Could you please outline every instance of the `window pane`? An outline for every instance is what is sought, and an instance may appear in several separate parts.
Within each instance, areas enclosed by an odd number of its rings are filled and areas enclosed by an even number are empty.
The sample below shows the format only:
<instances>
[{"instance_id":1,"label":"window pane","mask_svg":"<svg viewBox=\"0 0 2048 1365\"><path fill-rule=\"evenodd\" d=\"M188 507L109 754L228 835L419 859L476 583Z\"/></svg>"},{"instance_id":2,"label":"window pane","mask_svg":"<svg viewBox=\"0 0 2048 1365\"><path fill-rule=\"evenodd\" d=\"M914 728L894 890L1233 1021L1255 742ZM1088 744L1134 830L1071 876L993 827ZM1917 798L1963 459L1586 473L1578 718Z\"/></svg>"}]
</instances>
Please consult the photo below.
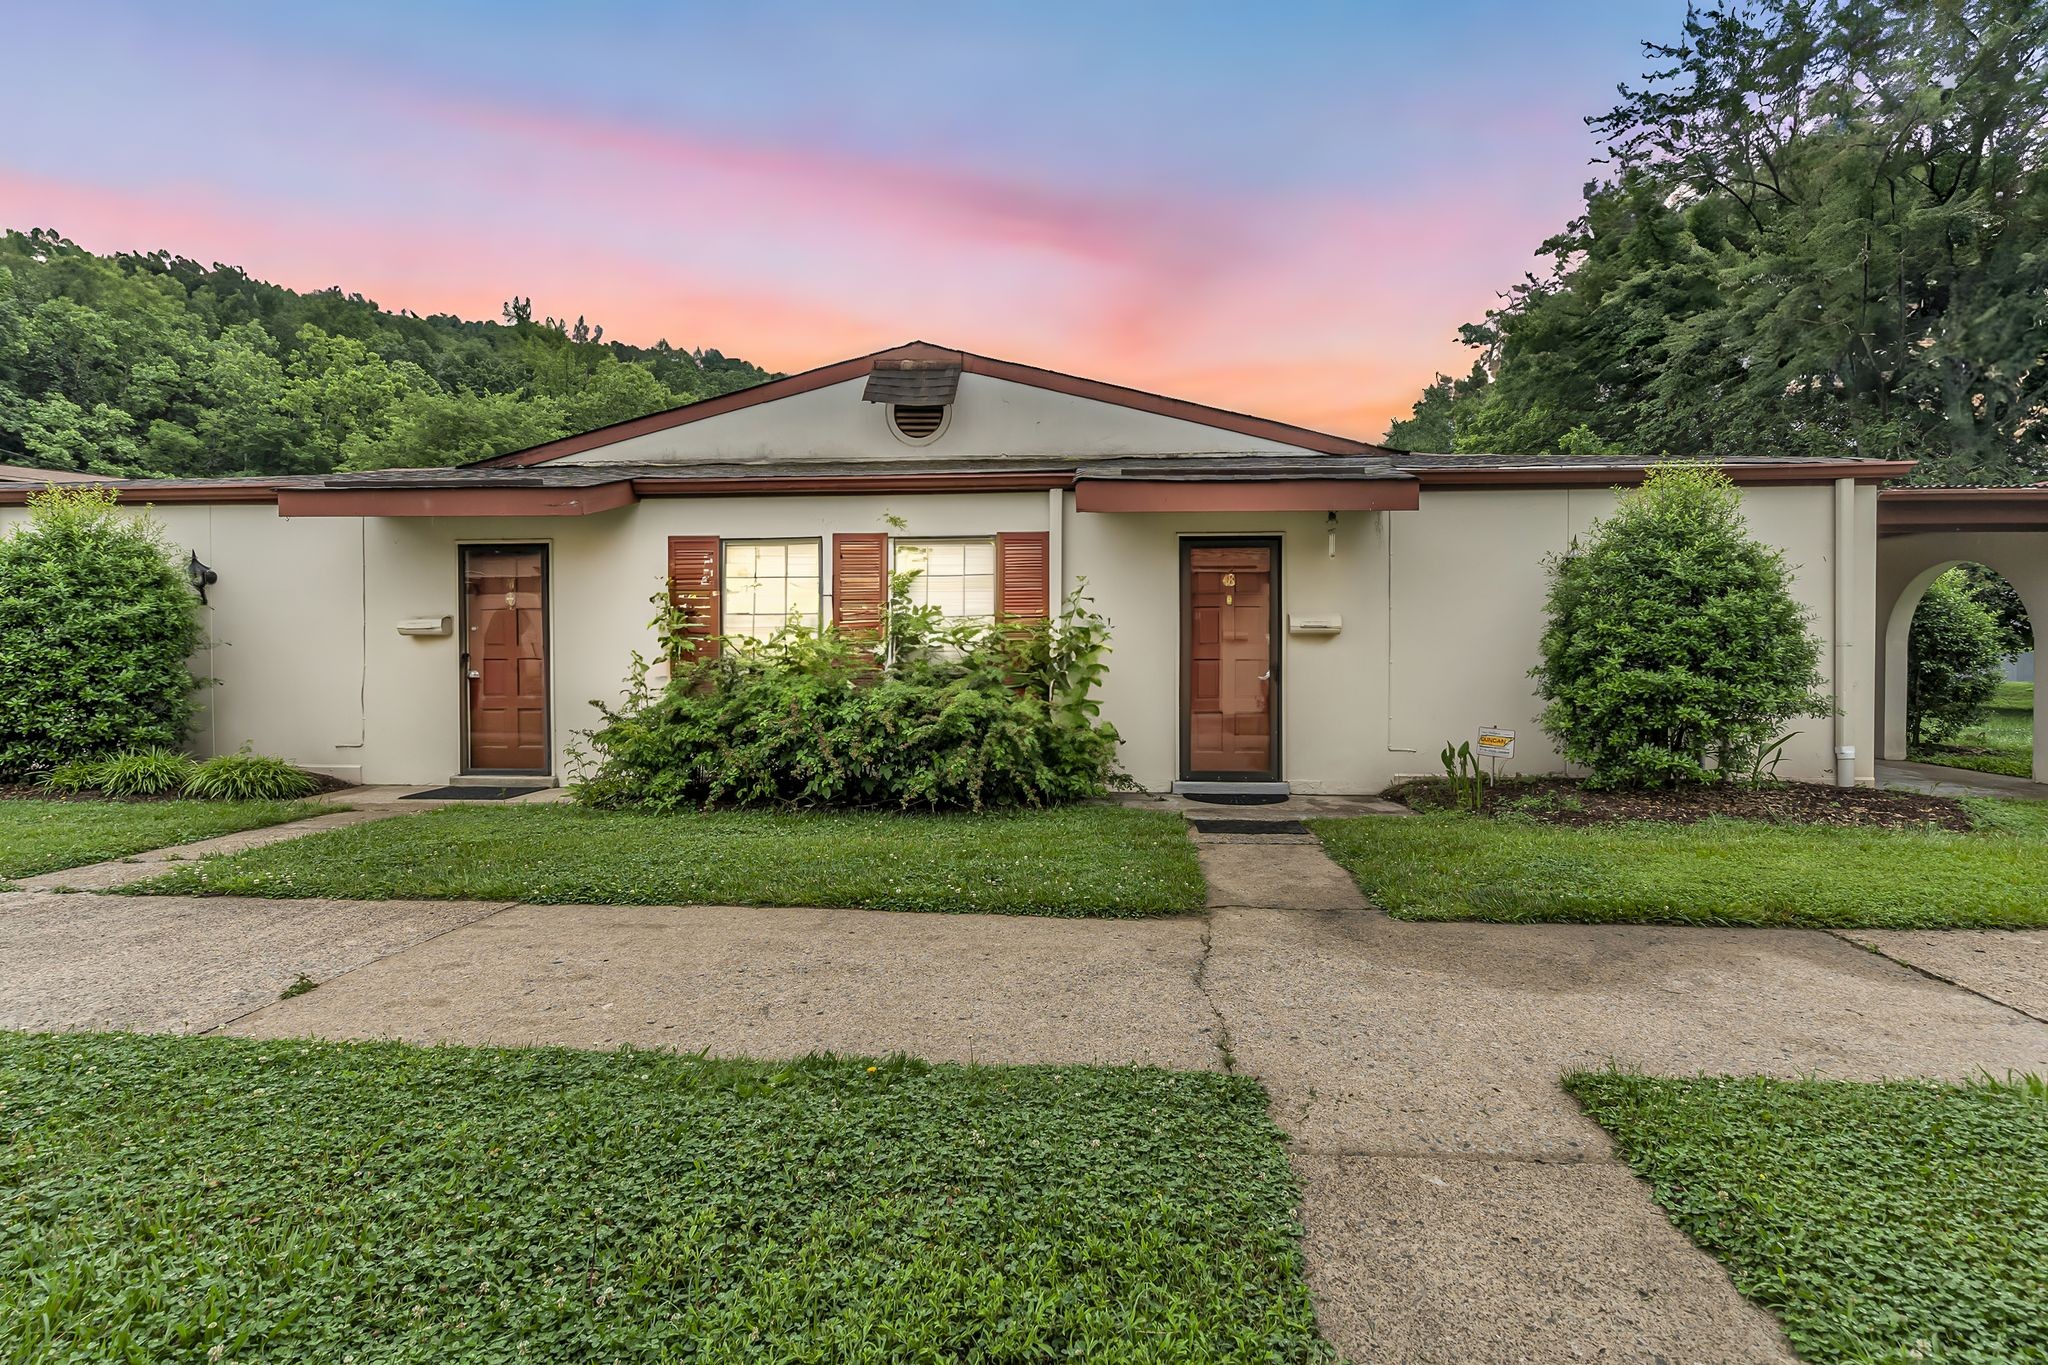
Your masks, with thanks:
<instances>
[{"instance_id":1,"label":"window pane","mask_svg":"<svg viewBox=\"0 0 2048 1365\"><path fill-rule=\"evenodd\" d=\"M814 540L782 542L728 542L724 548L724 628L727 635L764 640L791 622L814 628L819 625L821 609L820 544Z\"/></svg>"},{"instance_id":2,"label":"window pane","mask_svg":"<svg viewBox=\"0 0 2048 1365\"><path fill-rule=\"evenodd\" d=\"M913 605L937 607L944 617L956 620L992 620L995 613L995 546L993 540L921 542L897 541L894 560L896 573L917 572L908 594Z\"/></svg>"}]
</instances>

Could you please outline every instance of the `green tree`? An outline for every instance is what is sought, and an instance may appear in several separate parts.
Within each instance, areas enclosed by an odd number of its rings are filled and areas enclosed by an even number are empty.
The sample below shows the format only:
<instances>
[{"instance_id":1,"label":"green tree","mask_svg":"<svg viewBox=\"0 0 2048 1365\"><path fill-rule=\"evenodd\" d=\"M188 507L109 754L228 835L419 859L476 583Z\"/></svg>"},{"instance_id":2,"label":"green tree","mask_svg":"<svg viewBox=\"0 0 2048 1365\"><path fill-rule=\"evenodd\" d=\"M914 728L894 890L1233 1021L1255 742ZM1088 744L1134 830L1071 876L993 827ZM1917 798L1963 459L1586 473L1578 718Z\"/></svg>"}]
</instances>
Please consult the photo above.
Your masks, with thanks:
<instances>
[{"instance_id":1,"label":"green tree","mask_svg":"<svg viewBox=\"0 0 2048 1365\"><path fill-rule=\"evenodd\" d=\"M1907 687L1908 730L1912 744L1943 740L1980 721L2001 680L2005 640L1997 617L1973 592L1969 576L1960 565L1944 572L1932 582L1916 609L1909 636Z\"/></svg>"},{"instance_id":2,"label":"green tree","mask_svg":"<svg viewBox=\"0 0 2048 1365\"><path fill-rule=\"evenodd\" d=\"M2002 654L2015 655L2035 649L2035 634L2029 613L2017 591L2007 579L1980 563L1960 566L1974 597L1990 611L1999 625Z\"/></svg>"},{"instance_id":3,"label":"green tree","mask_svg":"<svg viewBox=\"0 0 2048 1365\"><path fill-rule=\"evenodd\" d=\"M1534 453L1556 450L1564 433L1583 425L1607 444L1697 459L1758 452L1919 458L1922 480L2002 483L2041 478L2048 466L2048 207L2048 8L2032 0L1732 0L1690 11L1676 41L1645 44L1654 72L1607 113L1590 120L1612 171L1587 189L1583 214L1541 247L1549 268L1513 289L1501 307L1463 331L1490 382L1454 393L1448 414L1434 385L1416 411L1455 432L1456 450Z\"/></svg>"},{"instance_id":4,"label":"green tree","mask_svg":"<svg viewBox=\"0 0 2048 1365\"><path fill-rule=\"evenodd\" d=\"M582 432L657 412L678 405L673 392L657 378L647 365L621 362L609 357L601 360L577 389L562 400L563 417L568 430Z\"/></svg>"},{"instance_id":5,"label":"green tree","mask_svg":"<svg viewBox=\"0 0 2048 1365\"><path fill-rule=\"evenodd\" d=\"M530 298L508 300L502 322L392 312L338 287L304 295L253 279L234 266L207 266L162 252L97 256L51 231L0 233L0 448L8 461L115 474L210 475L317 472L396 458L437 466L574 429L597 427L762 381L766 372L717 352L630 346L604 339L602 326L534 320Z\"/></svg>"},{"instance_id":6,"label":"green tree","mask_svg":"<svg viewBox=\"0 0 2048 1365\"><path fill-rule=\"evenodd\" d=\"M1793 717L1831 715L1832 700L1820 690L1820 645L1809 629L1808 615L1793 598L1785 557L1749 535L1733 482L1706 467L1677 465L1655 468L1640 489L1623 494L1612 516L1595 524L1585 544L1553 561L1540 664L1531 672L1547 705L1541 722L1568 760L1589 768L1595 785L1660 786L1706 780L1744 770Z\"/></svg>"},{"instance_id":7,"label":"green tree","mask_svg":"<svg viewBox=\"0 0 2048 1365\"><path fill-rule=\"evenodd\" d=\"M16 780L64 762L139 747L179 745L187 733L196 683L186 663L199 642L199 604L159 526L150 519L117 511L113 492L90 488L32 494L28 521L0 538L0 779Z\"/></svg>"},{"instance_id":8,"label":"green tree","mask_svg":"<svg viewBox=\"0 0 2048 1365\"><path fill-rule=\"evenodd\" d=\"M525 448L565 434L559 408L549 399L527 400L508 394L481 394L420 389L407 392L390 408L382 434L353 442L342 468L354 470L455 465Z\"/></svg>"}]
</instances>

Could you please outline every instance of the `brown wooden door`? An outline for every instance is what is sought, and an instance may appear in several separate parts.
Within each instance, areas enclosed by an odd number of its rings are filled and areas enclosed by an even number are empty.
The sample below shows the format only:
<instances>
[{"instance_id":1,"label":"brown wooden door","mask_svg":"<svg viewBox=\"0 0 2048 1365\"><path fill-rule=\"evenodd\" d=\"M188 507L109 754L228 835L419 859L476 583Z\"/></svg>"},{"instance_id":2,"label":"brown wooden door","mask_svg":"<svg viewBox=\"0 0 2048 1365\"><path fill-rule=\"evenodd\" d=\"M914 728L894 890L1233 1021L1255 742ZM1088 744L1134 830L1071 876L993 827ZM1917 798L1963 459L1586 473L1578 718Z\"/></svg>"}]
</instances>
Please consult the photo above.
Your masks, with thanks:
<instances>
[{"instance_id":1,"label":"brown wooden door","mask_svg":"<svg viewBox=\"0 0 2048 1365\"><path fill-rule=\"evenodd\" d=\"M473 771L549 771L544 552L536 547L466 547L462 555L465 596L465 652L463 657L468 711L468 768Z\"/></svg>"},{"instance_id":2,"label":"brown wooden door","mask_svg":"<svg viewBox=\"0 0 2048 1365\"><path fill-rule=\"evenodd\" d=\"M1183 776L1190 779L1277 780L1279 750L1276 627L1277 615L1276 542L1266 540L1229 543L1183 542Z\"/></svg>"}]
</instances>

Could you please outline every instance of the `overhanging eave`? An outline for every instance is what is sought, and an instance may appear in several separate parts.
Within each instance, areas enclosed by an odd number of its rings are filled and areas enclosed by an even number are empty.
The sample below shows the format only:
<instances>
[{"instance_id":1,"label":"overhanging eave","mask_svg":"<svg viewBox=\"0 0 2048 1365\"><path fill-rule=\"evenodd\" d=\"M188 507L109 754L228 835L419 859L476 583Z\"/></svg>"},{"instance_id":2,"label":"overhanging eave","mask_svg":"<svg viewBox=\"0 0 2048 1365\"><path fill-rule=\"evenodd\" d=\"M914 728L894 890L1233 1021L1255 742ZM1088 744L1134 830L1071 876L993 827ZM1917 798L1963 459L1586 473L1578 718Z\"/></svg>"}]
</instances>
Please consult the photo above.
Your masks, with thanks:
<instances>
[{"instance_id":1,"label":"overhanging eave","mask_svg":"<svg viewBox=\"0 0 2048 1365\"><path fill-rule=\"evenodd\" d=\"M493 518L582 516L605 512L634 503L638 496L629 479L578 487L498 487L330 488L279 490L278 513L281 517L482 517Z\"/></svg>"},{"instance_id":2,"label":"overhanging eave","mask_svg":"<svg viewBox=\"0 0 2048 1365\"><path fill-rule=\"evenodd\" d=\"M1075 483L1076 511L1110 513L1320 512L1375 510L1416 510L1419 506L1419 482L1406 478L1326 479L1237 479L1202 481L1180 479L1082 478Z\"/></svg>"}]
</instances>

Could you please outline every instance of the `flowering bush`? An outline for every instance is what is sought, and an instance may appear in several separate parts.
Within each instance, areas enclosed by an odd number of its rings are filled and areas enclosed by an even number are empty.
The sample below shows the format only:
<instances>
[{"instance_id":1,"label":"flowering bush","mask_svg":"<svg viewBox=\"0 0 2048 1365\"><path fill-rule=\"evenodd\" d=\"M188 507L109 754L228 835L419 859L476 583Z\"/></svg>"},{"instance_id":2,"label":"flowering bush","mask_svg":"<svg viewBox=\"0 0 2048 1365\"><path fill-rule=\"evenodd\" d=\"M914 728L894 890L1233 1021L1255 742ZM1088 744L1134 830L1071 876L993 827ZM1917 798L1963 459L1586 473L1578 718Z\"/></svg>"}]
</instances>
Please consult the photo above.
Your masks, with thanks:
<instances>
[{"instance_id":1,"label":"flowering bush","mask_svg":"<svg viewBox=\"0 0 2048 1365\"><path fill-rule=\"evenodd\" d=\"M708 657L697 657L676 613L665 607L659 622L673 675L657 686L650 661L636 654L625 698L617 707L595 702L604 722L585 736L594 761L576 799L595 807L656 809L748 805L957 809L1047 805L1094 796L1123 781L1114 764L1118 738L1091 695L1105 669L1108 626L1077 591L1051 621L1005 619L992 624L946 624L934 609L909 606L906 578L897 580L880 636L790 625L765 642L726 637Z\"/></svg>"}]
</instances>

